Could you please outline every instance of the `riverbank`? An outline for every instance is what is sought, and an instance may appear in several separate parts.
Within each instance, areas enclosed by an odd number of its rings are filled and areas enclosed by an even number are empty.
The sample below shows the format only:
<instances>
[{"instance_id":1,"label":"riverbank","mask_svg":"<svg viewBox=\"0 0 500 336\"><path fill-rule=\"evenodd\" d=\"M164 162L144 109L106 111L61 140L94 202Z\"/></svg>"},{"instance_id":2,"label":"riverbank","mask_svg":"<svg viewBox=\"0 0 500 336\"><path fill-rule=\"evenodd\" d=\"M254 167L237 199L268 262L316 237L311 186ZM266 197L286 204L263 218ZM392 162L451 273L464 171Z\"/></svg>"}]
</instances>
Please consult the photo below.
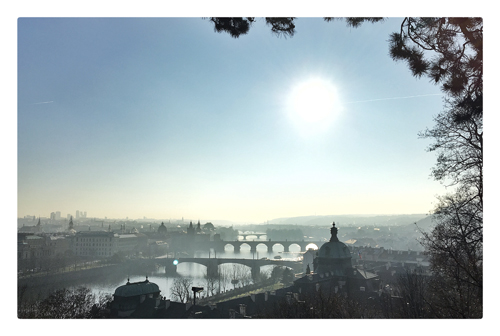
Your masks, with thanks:
<instances>
[{"instance_id":1,"label":"riverbank","mask_svg":"<svg viewBox=\"0 0 500 336\"><path fill-rule=\"evenodd\" d=\"M43 273L36 273L30 276L18 277L18 292L26 299L42 299L48 295L53 291L64 288L70 288L77 287L90 282L118 282L129 275L150 274L156 267L154 260L144 259L130 260L121 263L113 264L95 264L86 268L67 270L63 272Z\"/></svg>"}]
</instances>

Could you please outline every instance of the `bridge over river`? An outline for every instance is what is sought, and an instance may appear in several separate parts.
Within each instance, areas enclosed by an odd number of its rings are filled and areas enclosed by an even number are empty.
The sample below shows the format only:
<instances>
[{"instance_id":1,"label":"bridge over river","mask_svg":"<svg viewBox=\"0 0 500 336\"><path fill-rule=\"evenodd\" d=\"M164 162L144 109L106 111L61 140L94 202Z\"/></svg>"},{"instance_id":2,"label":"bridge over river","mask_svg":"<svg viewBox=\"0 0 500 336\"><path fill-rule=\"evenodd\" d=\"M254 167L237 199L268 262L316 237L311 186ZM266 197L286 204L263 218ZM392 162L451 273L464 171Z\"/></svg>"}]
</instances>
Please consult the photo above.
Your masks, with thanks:
<instances>
[{"instance_id":1,"label":"bridge over river","mask_svg":"<svg viewBox=\"0 0 500 336\"><path fill-rule=\"evenodd\" d=\"M247 240L247 237L252 237L254 236L258 238L256 239L259 239L264 236L268 236L267 235L266 233L250 233L247 232L243 233L238 233L238 237L239 236L243 237L243 240Z\"/></svg>"},{"instance_id":2,"label":"bridge over river","mask_svg":"<svg viewBox=\"0 0 500 336\"><path fill-rule=\"evenodd\" d=\"M184 263L195 263L203 265L207 267L207 274L215 276L218 274L218 266L220 265L229 263L240 264L250 267L252 276L254 279L260 272L260 267L270 265L284 266L295 269L303 264L301 261L291 260L281 260L264 258L262 259L252 259L230 258L183 258L157 258L156 260L164 265L166 269L166 272L175 272L177 269L177 265Z\"/></svg>"},{"instance_id":3,"label":"bridge over river","mask_svg":"<svg viewBox=\"0 0 500 336\"><path fill-rule=\"evenodd\" d=\"M214 241L196 242L196 250L202 250L209 251L212 249L217 252L223 252L226 246L231 245L234 249L234 253L239 253L241 249L241 246L246 245L250 247L250 252L255 253L257 250L257 246L261 245L267 247L267 252L272 252L275 245L282 245L284 249L284 252L290 252L290 246L294 245L298 245L300 248L300 252L305 252L308 245L315 245L317 249L322 246L326 242L322 241L287 241L257 240L250 241L246 240L228 241L224 241Z\"/></svg>"}]
</instances>

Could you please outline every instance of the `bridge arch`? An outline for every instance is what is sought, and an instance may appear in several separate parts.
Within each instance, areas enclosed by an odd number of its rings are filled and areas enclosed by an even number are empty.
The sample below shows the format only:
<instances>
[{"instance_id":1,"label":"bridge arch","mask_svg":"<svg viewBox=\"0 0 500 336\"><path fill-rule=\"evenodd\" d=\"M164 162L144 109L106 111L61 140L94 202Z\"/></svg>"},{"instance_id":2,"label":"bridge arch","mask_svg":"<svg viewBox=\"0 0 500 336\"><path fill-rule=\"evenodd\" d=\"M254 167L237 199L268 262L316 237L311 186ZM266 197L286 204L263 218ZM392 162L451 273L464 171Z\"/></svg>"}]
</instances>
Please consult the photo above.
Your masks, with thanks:
<instances>
[{"instance_id":1,"label":"bridge arch","mask_svg":"<svg viewBox=\"0 0 500 336\"><path fill-rule=\"evenodd\" d=\"M235 244L229 242L225 244L224 245L223 250L226 251L228 251L228 246L230 251L231 250L235 251L236 249Z\"/></svg>"},{"instance_id":2,"label":"bridge arch","mask_svg":"<svg viewBox=\"0 0 500 336\"><path fill-rule=\"evenodd\" d=\"M289 252L301 252L302 250L302 246L298 243L292 243L288 245L288 248Z\"/></svg>"},{"instance_id":3,"label":"bridge arch","mask_svg":"<svg viewBox=\"0 0 500 336\"><path fill-rule=\"evenodd\" d=\"M258 249L262 249L262 247L264 247L266 252L269 252L270 250L269 246L265 242L261 242L261 243L256 244L255 248L256 250Z\"/></svg>"},{"instance_id":4,"label":"bridge arch","mask_svg":"<svg viewBox=\"0 0 500 336\"><path fill-rule=\"evenodd\" d=\"M180 274L187 269L189 270L188 272L192 274L193 272L197 273L201 271L203 274L207 274L209 267L207 264L201 262L191 261L183 261L179 258L178 264L176 266L174 270L176 273L180 273Z\"/></svg>"},{"instance_id":5,"label":"bridge arch","mask_svg":"<svg viewBox=\"0 0 500 336\"><path fill-rule=\"evenodd\" d=\"M269 252L283 252L287 249L286 248L282 243L276 242L277 243L272 243L269 249ZM282 249L280 248L281 246L282 248ZM279 248L276 248L277 247Z\"/></svg>"},{"instance_id":6,"label":"bridge arch","mask_svg":"<svg viewBox=\"0 0 500 336\"><path fill-rule=\"evenodd\" d=\"M244 250L248 250L247 249L251 251L252 249L252 245L249 244L243 241L244 242L241 242L239 246L240 250L241 250L242 247Z\"/></svg>"},{"instance_id":7,"label":"bridge arch","mask_svg":"<svg viewBox=\"0 0 500 336\"><path fill-rule=\"evenodd\" d=\"M311 248L315 250L318 250L319 248L319 246L315 243L311 243L307 244L304 248L304 251L306 251Z\"/></svg>"}]
</instances>

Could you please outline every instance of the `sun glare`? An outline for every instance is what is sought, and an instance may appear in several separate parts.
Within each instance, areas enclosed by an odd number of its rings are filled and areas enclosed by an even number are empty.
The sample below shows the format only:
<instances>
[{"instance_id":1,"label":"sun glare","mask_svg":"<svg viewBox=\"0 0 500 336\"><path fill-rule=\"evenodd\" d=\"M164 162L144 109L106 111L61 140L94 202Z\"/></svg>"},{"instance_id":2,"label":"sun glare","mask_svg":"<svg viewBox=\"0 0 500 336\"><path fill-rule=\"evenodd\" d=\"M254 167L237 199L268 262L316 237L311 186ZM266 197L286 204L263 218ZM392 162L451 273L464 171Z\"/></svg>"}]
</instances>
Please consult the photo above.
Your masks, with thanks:
<instances>
[{"instance_id":1,"label":"sun glare","mask_svg":"<svg viewBox=\"0 0 500 336\"><path fill-rule=\"evenodd\" d=\"M339 102L335 86L328 81L316 78L301 83L292 90L289 103L292 115L298 122L315 123L328 121L331 117L339 111Z\"/></svg>"}]
</instances>

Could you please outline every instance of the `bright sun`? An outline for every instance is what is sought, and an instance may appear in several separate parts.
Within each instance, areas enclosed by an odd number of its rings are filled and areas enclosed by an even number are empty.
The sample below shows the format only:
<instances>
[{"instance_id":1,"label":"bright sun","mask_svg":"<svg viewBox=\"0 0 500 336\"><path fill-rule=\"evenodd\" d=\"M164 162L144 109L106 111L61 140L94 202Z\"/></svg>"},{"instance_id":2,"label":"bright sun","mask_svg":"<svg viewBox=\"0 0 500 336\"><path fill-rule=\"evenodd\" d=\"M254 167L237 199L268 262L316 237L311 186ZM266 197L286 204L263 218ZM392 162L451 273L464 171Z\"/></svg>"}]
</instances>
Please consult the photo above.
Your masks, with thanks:
<instances>
[{"instance_id":1,"label":"bright sun","mask_svg":"<svg viewBox=\"0 0 500 336\"><path fill-rule=\"evenodd\" d=\"M337 93L334 85L326 80L315 78L301 83L292 89L290 100L290 109L293 115L294 119L299 119L299 122L315 123L327 121L334 114L338 112L339 108L339 103Z\"/></svg>"}]
</instances>

